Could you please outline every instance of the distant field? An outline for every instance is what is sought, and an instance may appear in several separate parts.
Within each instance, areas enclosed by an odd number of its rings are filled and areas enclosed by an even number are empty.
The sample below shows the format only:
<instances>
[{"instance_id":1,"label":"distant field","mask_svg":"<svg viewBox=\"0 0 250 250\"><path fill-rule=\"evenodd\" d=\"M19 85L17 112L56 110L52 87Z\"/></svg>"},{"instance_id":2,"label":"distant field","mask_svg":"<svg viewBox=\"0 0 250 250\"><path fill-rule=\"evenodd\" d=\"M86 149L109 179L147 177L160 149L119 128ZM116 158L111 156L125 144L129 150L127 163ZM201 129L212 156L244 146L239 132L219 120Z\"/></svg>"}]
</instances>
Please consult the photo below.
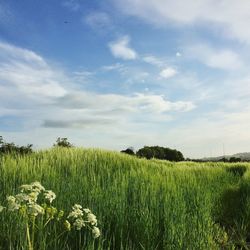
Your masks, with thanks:
<instances>
[{"instance_id":1,"label":"distant field","mask_svg":"<svg viewBox=\"0 0 250 250\"><path fill-rule=\"evenodd\" d=\"M48 225L48 232L37 235L35 249L77 249L143 249L147 250L184 249L249 249L248 242L250 242L250 164L246 163L231 164L219 163L202 163L184 162L176 163L154 160L144 160L118 153L98 150L72 149L52 149L52 150L37 152L27 156L8 156L0 157L0 204L4 203L6 196L17 193L20 185L38 180L47 188L52 189L57 195L54 205L68 211L76 203L89 208L96 214L102 234L100 238L95 240L88 233L68 232L56 239L62 229L55 225ZM27 249L25 230L18 215L14 218L5 213L0 213L0 250L8 250Z\"/></svg>"}]
</instances>

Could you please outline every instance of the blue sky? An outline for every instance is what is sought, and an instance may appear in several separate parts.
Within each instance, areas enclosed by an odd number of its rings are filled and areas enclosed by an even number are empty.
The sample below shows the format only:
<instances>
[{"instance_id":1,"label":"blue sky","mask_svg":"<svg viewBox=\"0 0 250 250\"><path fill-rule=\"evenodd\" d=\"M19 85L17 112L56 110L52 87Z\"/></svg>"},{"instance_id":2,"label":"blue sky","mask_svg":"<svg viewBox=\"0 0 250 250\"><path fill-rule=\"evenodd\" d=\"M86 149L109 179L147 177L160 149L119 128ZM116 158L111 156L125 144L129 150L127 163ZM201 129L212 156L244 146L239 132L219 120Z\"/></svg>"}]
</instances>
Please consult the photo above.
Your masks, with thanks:
<instances>
[{"instance_id":1,"label":"blue sky","mask_svg":"<svg viewBox=\"0 0 250 250\"><path fill-rule=\"evenodd\" d=\"M103 1L83 0L38 0L8 1L0 0L0 134L7 140L21 145L31 143L37 148L45 148L51 146L57 137L66 137L75 145L87 147L97 147L115 150L119 150L132 146L137 149L145 145L159 145L180 149L186 157L216 156L223 154L223 143L227 154L250 151L250 78L249 67L250 45L250 1L222 0L218 1L208 0L189 1L179 0L107 0Z\"/></svg>"}]
</instances>

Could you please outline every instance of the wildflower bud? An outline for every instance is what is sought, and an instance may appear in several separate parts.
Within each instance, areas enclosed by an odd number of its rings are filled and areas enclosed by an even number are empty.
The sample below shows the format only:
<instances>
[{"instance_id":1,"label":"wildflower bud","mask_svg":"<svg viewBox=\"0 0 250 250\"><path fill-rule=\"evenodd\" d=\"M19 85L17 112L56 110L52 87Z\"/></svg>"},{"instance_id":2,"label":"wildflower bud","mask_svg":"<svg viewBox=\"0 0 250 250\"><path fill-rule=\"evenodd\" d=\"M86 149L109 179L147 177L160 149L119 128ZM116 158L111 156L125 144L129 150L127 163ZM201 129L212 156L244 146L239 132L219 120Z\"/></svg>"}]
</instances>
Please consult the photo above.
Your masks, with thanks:
<instances>
[{"instance_id":1,"label":"wildflower bud","mask_svg":"<svg viewBox=\"0 0 250 250\"><path fill-rule=\"evenodd\" d=\"M56 215L58 211L57 208L53 207L52 208L52 216Z\"/></svg>"},{"instance_id":2,"label":"wildflower bud","mask_svg":"<svg viewBox=\"0 0 250 250\"><path fill-rule=\"evenodd\" d=\"M64 211L62 210L60 210L58 214L58 218L62 218L64 214Z\"/></svg>"},{"instance_id":3,"label":"wildflower bud","mask_svg":"<svg viewBox=\"0 0 250 250\"><path fill-rule=\"evenodd\" d=\"M72 230L71 229L71 225L69 221L67 220L65 220L64 225L65 229L68 231Z\"/></svg>"},{"instance_id":4,"label":"wildflower bud","mask_svg":"<svg viewBox=\"0 0 250 250\"><path fill-rule=\"evenodd\" d=\"M51 216L52 218L52 211L51 207L46 207L46 217L48 220Z\"/></svg>"},{"instance_id":5,"label":"wildflower bud","mask_svg":"<svg viewBox=\"0 0 250 250\"><path fill-rule=\"evenodd\" d=\"M24 216L26 214L27 210L27 206L26 205L22 205L19 210L19 213Z\"/></svg>"}]
</instances>

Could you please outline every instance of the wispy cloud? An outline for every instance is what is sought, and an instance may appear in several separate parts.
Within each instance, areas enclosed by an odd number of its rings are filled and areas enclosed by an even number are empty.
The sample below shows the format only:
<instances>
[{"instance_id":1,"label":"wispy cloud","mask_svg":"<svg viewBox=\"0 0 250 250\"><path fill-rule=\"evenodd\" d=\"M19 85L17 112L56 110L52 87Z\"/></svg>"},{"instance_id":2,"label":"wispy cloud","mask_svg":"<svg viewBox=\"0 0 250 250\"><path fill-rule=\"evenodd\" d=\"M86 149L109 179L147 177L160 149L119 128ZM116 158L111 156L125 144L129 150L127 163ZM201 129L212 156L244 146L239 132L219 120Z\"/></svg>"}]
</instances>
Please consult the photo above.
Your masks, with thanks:
<instances>
[{"instance_id":1,"label":"wispy cloud","mask_svg":"<svg viewBox=\"0 0 250 250\"><path fill-rule=\"evenodd\" d=\"M54 71L54 69L50 67L42 57L33 52L29 50L23 49L6 43L0 42L0 80L3 86L8 86L8 88L13 88L21 94L29 98L37 99L39 97L40 99L63 96L67 92L65 88L61 86L62 79L64 78L63 74L59 71Z\"/></svg>"},{"instance_id":2,"label":"wispy cloud","mask_svg":"<svg viewBox=\"0 0 250 250\"><path fill-rule=\"evenodd\" d=\"M122 115L125 113L160 113L178 111L182 112L189 111L195 108L195 105L191 102L184 102L182 101L172 102L168 100L163 96L159 95L145 94L141 93L137 93L131 96L125 96L117 94L107 94L105 95L93 93L84 92L80 93L76 93L64 96L58 99L58 105L66 108L77 109L82 109L86 110L91 109L92 111L105 112L109 112L111 113L116 110L123 110ZM95 101L98 100L98 102Z\"/></svg>"},{"instance_id":3,"label":"wispy cloud","mask_svg":"<svg viewBox=\"0 0 250 250\"><path fill-rule=\"evenodd\" d=\"M15 125L14 131L5 131L3 135L22 143L37 141L43 145L48 145L59 136L63 135L82 145L79 138L92 138L84 145L109 147L115 149L128 144L137 147L152 144L164 145L169 140L168 146L177 147L189 156L200 156L207 155L213 145L221 145L223 141L231 151L235 152L241 144L243 150L250 138L245 132L250 125L249 114L250 108L248 102L250 94L249 81L250 77L238 78L214 87L216 95L208 99L197 100L189 95L190 101L185 98L168 98L164 95L156 94L149 91L145 93L112 93L100 94L93 90L80 89L75 86L68 74L61 69L56 68L42 56L32 51L2 42L0 42L0 120ZM197 114L196 105L205 105L212 102L216 109ZM104 67L109 73L120 68L123 64L115 64ZM85 71L75 71L75 75L81 77L89 77L89 73ZM189 112L198 116L192 119L182 120L178 117L188 116ZM191 88L190 90L200 97L202 93ZM186 77L183 82L188 82L189 88L191 79ZM222 91L226 98L220 101ZM234 105L226 106L232 101ZM203 147L202 151L195 146ZM182 84L178 84L178 91ZM15 129L21 127L22 131ZM244 98L244 102L238 100ZM169 126L170 122L175 126Z\"/></svg>"},{"instance_id":4,"label":"wispy cloud","mask_svg":"<svg viewBox=\"0 0 250 250\"><path fill-rule=\"evenodd\" d=\"M113 28L113 25L110 16L105 12L99 12L95 11L97 12L92 12L85 17L83 18L84 22L85 22L91 27L96 30L101 31L105 30L105 31L109 30Z\"/></svg>"},{"instance_id":5,"label":"wispy cloud","mask_svg":"<svg viewBox=\"0 0 250 250\"><path fill-rule=\"evenodd\" d=\"M64 0L62 4L63 6L71 10L71 11L75 11L74 12L79 10L80 9L80 5L79 0Z\"/></svg>"},{"instance_id":6,"label":"wispy cloud","mask_svg":"<svg viewBox=\"0 0 250 250\"><path fill-rule=\"evenodd\" d=\"M182 26L191 26L195 25L197 26L206 25L208 29L211 25L215 31L221 30L220 34L224 35L231 38L234 38L242 42L250 43L250 31L248 27L250 19L249 12L250 14L250 2L247 0L243 0L240 2L233 0L224 0L220 1L208 0L191 1L181 0L162 0L158 1L152 0L136 0L138 1L130 0L113 0L114 4L118 6L122 12L131 15L136 16L147 21L163 27L172 24Z\"/></svg>"},{"instance_id":7,"label":"wispy cloud","mask_svg":"<svg viewBox=\"0 0 250 250\"><path fill-rule=\"evenodd\" d=\"M192 58L210 67L215 68L226 70L238 70L243 67L243 63L239 55L235 52L229 49L221 48L223 49L216 49L208 45L203 43L204 44L197 44L186 48L186 56L190 58Z\"/></svg>"},{"instance_id":8,"label":"wispy cloud","mask_svg":"<svg viewBox=\"0 0 250 250\"><path fill-rule=\"evenodd\" d=\"M141 59L145 62L159 67L164 67L162 66L166 65L166 62L163 60L157 57L152 55L147 55L149 56L145 56Z\"/></svg>"},{"instance_id":9,"label":"wispy cloud","mask_svg":"<svg viewBox=\"0 0 250 250\"><path fill-rule=\"evenodd\" d=\"M137 54L136 51L129 46L130 40L129 36L123 36L117 40L109 43L108 45L113 56L117 58L120 58L124 60L133 60L137 58Z\"/></svg>"},{"instance_id":10,"label":"wispy cloud","mask_svg":"<svg viewBox=\"0 0 250 250\"><path fill-rule=\"evenodd\" d=\"M181 57L183 55L179 52L176 52L176 57Z\"/></svg>"},{"instance_id":11,"label":"wispy cloud","mask_svg":"<svg viewBox=\"0 0 250 250\"><path fill-rule=\"evenodd\" d=\"M177 70L171 67L167 67L163 69L160 73L160 77L166 79L174 77L178 72L177 71Z\"/></svg>"},{"instance_id":12,"label":"wispy cloud","mask_svg":"<svg viewBox=\"0 0 250 250\"><path fill-rule=\"evenodd\" d=\"M173 101L167 99L164 95L136 93L124 95L116 93L110 94L111 93L102 94L80 88L77 85L78 82L73 78L74 83L68 74L62 70L54 67L43 57L32 51L1 42L0 47L0 102L1 106L0 113L0 117L11 115L18 124L20 117L24 128L28 127L30 132L40 127L42 129L54 128L71 129L78 129L87 128L91 130L95 128L99 130L109 130L118 123L136 126L143 120L150 122L156 120L160 120L165 121L172 113L176 114L193 110L195 106L194 102L181 100ZM92 73L87 71L75 71L71 75L85 79L91 77ZM111 70L122 67L119 63L103 68L106 70Z\"/></svg>"},{"instance_id":13,"label":"wispy cloud","mask_svg":"<svg viewBox=\"0 0 250 250\"><path fill-rule=\"evenodd\" d=\"M75 119L67 120L45 120L42 125L43 127L48 128L73 128L78 129L104 126L105 125L115 124L117 121L113 119L108 119L104 117L94 118L92 117L88 119L84 118L86 119L73 120Z\"/></svg>"},{"instance_id":14,"label":"wispy cloud","mask_svg":"<svg viewBox=\"0 0 250 250\"><path fill-rule=\"evenodd\" d=\"M103 66L102 67L101 69L104 71L111 71L116 70L120 71L124 66L120 63L115 63L115 64Z\"/></svg>"}]
</instances>

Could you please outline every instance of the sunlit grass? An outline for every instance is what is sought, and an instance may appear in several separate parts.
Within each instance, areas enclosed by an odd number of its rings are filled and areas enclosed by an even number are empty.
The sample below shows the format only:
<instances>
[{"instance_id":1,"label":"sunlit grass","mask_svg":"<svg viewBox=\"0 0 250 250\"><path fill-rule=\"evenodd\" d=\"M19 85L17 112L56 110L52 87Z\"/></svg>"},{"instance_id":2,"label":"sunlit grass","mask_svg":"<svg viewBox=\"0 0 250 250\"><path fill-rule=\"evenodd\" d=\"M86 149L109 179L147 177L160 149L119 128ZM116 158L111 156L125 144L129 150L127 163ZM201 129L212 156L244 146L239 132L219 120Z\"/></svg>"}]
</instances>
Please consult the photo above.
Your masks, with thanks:
<instances>
[{"instance_id":1,"label":"sunlit grass","mask_svg":"<svg viewBox=\"0 0 250 250\"><path fill-rule=\"evenodd\" d=\"M98 217L98 224L102 233L100 238L94 240L92 236L84 233L69 234L58 241L52 240L58 229L55 225L50 229L53 233L44 237L38 237L36 244L39 249L147 249L217 249L247 246L250 216L250 183L249 164L200 163L186 162L174 163L163 161L153 160L149 161L118 153L91 149L64 149L56 148L52 150L37 152L23 157L17 156L5 156L0 159L0 205L4 202L6 196L15 193L21 184L39 181L56 193L57 197L54 202L55 206L70 212L72 204L78 203L90 208ZM25 249L27 243L21 222L18 217L14 219L6 215L0 215L0 249ZM224 202L226 196L230 197L234 206L228 205ZM238 213L234 218L228 219L228 214L234 214L234 210ZM242 170L229 169L233 166Z\"/></svg>"}]
</instances>

